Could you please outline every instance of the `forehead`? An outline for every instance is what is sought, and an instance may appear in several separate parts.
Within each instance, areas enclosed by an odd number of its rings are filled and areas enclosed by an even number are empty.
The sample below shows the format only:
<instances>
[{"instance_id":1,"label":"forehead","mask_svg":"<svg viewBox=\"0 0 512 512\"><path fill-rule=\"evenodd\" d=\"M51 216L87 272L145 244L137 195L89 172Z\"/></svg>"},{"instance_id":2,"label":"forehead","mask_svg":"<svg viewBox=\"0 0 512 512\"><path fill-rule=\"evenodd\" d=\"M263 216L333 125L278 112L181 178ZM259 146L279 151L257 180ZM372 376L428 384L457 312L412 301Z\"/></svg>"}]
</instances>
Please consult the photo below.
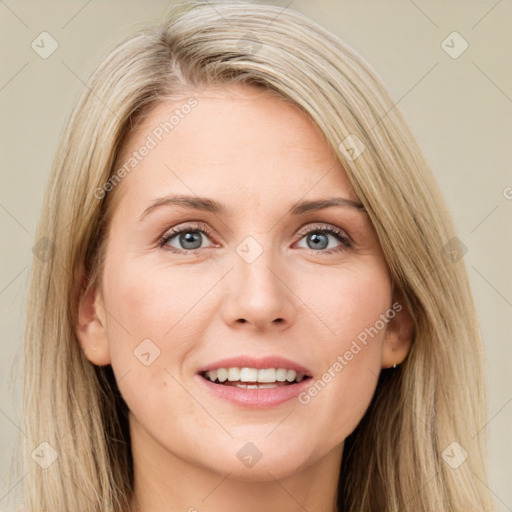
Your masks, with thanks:
<instances>
[{"instance_id":1,"label":"forehead","mask_svg":"<svg viewBox=\"0 0 512 512\"><path fill-rule=\"evenodd\" d=\"M357 199L343 169L320 130L303 111L275 93L248 85L232 84L228 86L212 86L200 92L192 91L180 99L164 101L151 110L123 146L118 167L131 162L133 167L120 185L123 194L138 196L140 200L153 199L166 193L196 194L200 196L213 196L225 203L239 202L243 204L250 200L252 206L267 201L288 203L306 195L332 195L333 189L351 199Z\"/></svg>"}]
</instances>

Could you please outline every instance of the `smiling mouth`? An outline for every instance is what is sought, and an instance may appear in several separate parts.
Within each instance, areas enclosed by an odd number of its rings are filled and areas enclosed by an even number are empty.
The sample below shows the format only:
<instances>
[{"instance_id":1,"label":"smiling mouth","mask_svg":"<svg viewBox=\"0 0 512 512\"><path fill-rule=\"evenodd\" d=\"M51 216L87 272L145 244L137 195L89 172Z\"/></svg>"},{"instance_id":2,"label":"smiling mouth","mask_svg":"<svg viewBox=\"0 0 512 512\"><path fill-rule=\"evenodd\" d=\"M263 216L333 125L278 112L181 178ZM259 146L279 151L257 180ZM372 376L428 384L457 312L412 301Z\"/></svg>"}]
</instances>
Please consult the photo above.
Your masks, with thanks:
<instances>
[{"instance_id":1,"label":"smiling mouth","mask_svg":"<svg viewBox=\"0 0 512 512\"><path fill-rule=\"evenodd\" d=\"M293 370L279 369L265 369L263 372L256 374L253 369L228 369L220 368L217 370L206 371L199 373L203 378L209 382L219 385L248 389L265 389L292 386L312 377L298 373Z\"/></svg>"}]
</instances>

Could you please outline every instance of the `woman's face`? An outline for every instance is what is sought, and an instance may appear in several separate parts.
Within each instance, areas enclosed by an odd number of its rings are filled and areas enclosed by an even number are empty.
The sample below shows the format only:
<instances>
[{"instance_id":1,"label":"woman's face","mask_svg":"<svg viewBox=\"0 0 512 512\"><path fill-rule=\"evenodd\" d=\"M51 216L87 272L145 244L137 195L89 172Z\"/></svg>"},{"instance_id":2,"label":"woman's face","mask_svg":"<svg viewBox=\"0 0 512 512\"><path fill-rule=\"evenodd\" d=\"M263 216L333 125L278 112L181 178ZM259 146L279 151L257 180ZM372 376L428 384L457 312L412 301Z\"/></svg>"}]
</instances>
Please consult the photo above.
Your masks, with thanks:
<instances>
[{"instance_id":1,"label":"woman's face","mask_svg":"<svg viewBox=\"0 0 512 512\"><path fill-rule=\"evenodd\" d=\"M210 87L190 101L166 102L154 109L124 147L124 163L135 157L137 162L117 186L119 197L112 217L106 249L101 289L97 290L94 320L79 328L79 336L88 358L97 365L111 364L123 396L129 408L133 450L148 460L172 463L175 458L232 478L269 480L297 472L330 455L339 461L344 440L358 424L371 400L381 368L402 361L408 349L400 331L406 311L392 308L391 284L385 260L367 213L351 204L358 201L343 170L317 128L302 112L276 97L247 86ZM240 376L235 369L228 372L234 380L267 380L266 387L257 388L206 382L203 369L249 367ZM293 367L310 377L296 384L274 379L294 379ZM315 209L314 202L342 198L339 205ZM188 197L179 204L173 198Z\"/></svg>"}]
</instances>

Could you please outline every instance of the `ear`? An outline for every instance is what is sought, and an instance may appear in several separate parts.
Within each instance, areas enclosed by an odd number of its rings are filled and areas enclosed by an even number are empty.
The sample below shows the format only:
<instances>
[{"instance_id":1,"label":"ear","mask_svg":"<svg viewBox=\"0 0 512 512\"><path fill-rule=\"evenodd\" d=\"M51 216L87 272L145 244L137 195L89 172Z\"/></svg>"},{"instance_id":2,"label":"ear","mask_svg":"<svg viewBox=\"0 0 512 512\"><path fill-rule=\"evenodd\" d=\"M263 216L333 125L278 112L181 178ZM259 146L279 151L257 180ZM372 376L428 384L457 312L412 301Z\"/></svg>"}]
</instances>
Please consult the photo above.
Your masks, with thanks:
<instances>
[{"instance_id":1,"label":"ear","mask_svg":"<svg viewBox=\"0 0 512 512\"><path fill-rule=\"evenodd\" d=\"M106 317L101 295L96 286L91 286L88 290L86 289L87 277L83 276L82 285L78 307L78 313L76 321L75 330L81 346L87 359L97 366L102 366L110 364L111 362L106 325Z\"/></svg>"},{"instance_id":2,"label":"ear","mask_svg":"<svg viewBox=\"0 0 512 512\"><path fill-rule=\"evenodd\" d=\"M389 320L386 331L382 348L382 368L389 368L396 364L397 365L404 361L409 351L412 344L414 329L414 321L404 300L402 293L397 291L394 295L393 304L391 310L395 311L395 316Z\"/></svg>"}]
</instances>

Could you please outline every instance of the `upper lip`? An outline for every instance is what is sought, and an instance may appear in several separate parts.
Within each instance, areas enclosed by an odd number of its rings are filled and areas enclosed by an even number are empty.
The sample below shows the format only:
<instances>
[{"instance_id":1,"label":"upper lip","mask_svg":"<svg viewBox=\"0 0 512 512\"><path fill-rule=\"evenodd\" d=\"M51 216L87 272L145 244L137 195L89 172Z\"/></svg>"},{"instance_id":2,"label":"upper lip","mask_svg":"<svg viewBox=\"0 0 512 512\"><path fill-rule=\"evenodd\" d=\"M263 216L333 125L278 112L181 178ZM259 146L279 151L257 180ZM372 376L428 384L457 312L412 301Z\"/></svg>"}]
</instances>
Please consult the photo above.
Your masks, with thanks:
<instances>
[{"instance_id":1,"label":"upper lip","mask_svg":"<svg viewBox=\"0 0 512 512\"><path fill-rule=\"evenodd\" d=\"M310 377L312 376L310 370L292 360L275 355L271 355L260 357L245 355L240 355L242 356L233 357L220 360L206 365L198 370L198 373L202 373L206 371L215 370L222 368L246 367L258 369L273 368L283 368L296 371L298 374L300 373Z\"/></svg>"}]
</instances>

